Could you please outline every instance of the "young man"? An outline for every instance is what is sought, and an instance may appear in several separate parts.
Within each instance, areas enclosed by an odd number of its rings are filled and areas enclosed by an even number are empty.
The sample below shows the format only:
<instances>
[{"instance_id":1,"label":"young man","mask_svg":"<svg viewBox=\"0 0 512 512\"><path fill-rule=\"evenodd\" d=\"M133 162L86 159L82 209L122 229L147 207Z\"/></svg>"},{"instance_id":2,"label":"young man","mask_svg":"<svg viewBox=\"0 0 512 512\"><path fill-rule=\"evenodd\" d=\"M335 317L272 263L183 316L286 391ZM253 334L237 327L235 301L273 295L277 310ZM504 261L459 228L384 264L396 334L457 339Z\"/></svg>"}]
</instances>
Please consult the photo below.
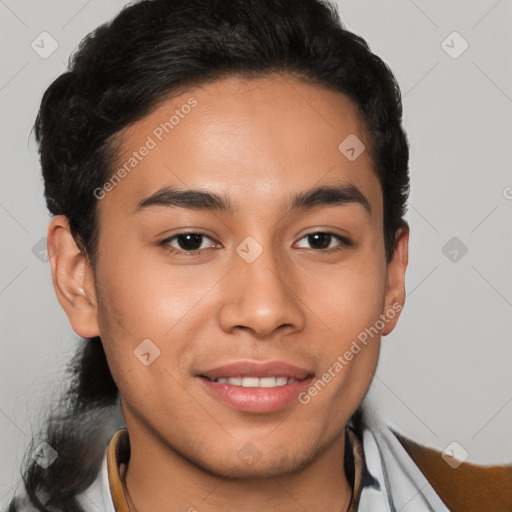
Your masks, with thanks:
<instances>
[{"instance_id":1,"label":"young man","mask_svg":"<svg viewBox=\"0 0 512 512\"><path fill-rule=\"evenodd\" d=\"M419 511L472 510L470 503L457 493L483 470L467 464L455 473L439 455L394 435L372 411L360 408L377 366L381 337L394 329L405 301L404 280L408 257L408 227L403 218L408 188L406 137L402 129L400 96L393 75L359 38L343 29L333 10L318 1L195 1L156 0L137 2L85 40L72 65L46 92L36 125L48 205L54 215L47 234L54 288L73 328L86 344L66 411L48 422L47 443L26 471L25 486L32 505L41 510L170 511L296 511ZM504 503L493 483L476 489L477 509ZM126 428L114 432L108 429L115 408L120 405ZM506 477L505 469L496 468L498 479Z\"/></svg>"}]
</instances>

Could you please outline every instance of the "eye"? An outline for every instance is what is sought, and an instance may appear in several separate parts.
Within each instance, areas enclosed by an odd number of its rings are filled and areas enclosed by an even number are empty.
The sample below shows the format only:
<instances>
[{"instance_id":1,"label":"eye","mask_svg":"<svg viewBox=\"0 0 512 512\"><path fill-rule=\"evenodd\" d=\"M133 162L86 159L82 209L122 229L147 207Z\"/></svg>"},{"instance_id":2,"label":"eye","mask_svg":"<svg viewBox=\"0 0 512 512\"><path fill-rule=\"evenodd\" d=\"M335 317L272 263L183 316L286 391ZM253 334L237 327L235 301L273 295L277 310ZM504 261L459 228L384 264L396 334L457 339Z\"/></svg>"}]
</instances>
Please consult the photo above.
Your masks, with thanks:
<instances>
[{"instance_id":1,"label":"eye","mask_svg":"<svg viewBox=\"0 0 512 512\"><path fill-rule=\"evenodd\" d=\"M329 232L314 232L303 237L299 243L299 245L303 239L308 244L310 244L310 248L314 250L341 249L351 246L352 242L346 238L337 234ZM308 248L303 245L298 247Z\"/></svg>"},{"instance_id":2,"label":"eye","mask_svg":"<svg viewBox=\"0 0 512 512\"><path fill-rule=\"evenodd\" d=\"M217 245L214 240L203 233L195 232L190 232L188 233L180 233L172 236L162 241L161 245L168 247L173 252L184 252L186 253L198 251Z\"/></svg>"}]
</instances>

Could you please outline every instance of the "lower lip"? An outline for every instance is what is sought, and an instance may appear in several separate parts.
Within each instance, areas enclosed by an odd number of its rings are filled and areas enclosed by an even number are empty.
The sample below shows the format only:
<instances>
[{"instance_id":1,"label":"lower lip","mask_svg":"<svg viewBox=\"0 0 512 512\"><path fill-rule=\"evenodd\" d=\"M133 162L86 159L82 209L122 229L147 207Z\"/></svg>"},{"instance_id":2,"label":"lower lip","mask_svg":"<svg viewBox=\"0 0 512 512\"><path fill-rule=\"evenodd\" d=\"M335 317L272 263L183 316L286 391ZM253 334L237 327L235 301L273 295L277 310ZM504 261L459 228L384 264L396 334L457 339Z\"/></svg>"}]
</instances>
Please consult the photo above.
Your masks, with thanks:
<instances>
[{"instance_id":1,"label":"lower lip","mask_svg":"<svg viewBox=\"0 0 512 512\"><path fill-rule=\"evenodd\" d=\"M217 399L234 409L245 412L256 413L268 413L280 411L296 400L299 394L307 389L312 381L312 377L296 382L272 388L249 388L211 381L203 377L199 377L199 379L209 392Z\"/></svg>"}]
</instances>

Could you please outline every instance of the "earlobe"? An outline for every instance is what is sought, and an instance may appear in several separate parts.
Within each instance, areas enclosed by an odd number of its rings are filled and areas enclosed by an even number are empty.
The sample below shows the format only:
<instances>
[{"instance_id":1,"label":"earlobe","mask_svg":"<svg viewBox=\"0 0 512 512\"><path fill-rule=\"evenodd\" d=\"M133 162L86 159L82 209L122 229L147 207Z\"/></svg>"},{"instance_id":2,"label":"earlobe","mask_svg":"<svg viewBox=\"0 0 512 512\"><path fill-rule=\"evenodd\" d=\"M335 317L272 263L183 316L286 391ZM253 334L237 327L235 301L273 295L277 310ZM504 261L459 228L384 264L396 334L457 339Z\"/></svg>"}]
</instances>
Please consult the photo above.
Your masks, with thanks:
<instances>
[{"instance_id":1,"label":"earlobe","mask_svg":"<svg viewBox=\"0 0 512 512\"><path fill-rule=\"evenodd\" d=\"M395 246L392 259L388 262L387 269L387 279L384 314L388 319L385 326L382 331L383 336L389 334L395 327L405 302L405 276L408 263L409 226L406 224L397 230L395 238Z\"/></svg>"},{"instance_id":2,"label":"earlobe","mask_svg":"<svg viewBox=\"0 0 512 512\"><path fill-rule=\"evenodd\" d=\"M79 249L71 233L68 220L65 216L60 215L52 218L48 230L48 252L51 268L53 285L60 304L66 313L73 329L78 335L86 338L99 336L99 328L97 320L97 305L92 268L87 258Z\"/></svg>"}]
</instances>

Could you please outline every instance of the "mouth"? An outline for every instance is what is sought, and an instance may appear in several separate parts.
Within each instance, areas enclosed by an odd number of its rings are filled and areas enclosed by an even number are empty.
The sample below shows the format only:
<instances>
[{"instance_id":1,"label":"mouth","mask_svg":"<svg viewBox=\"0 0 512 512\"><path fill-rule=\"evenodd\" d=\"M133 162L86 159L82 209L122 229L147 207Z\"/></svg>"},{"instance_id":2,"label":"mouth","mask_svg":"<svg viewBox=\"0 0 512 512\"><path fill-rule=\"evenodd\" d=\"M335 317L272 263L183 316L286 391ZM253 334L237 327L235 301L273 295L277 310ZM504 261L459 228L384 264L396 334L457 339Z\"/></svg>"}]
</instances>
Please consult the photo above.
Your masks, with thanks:
<instances>
[{"instance_id":1,"label":"mouth","mask_svg":"<svg viewBox=\"0 0 512 512\"><path fill-rule=\"evenodd\" d=\"M270 413L279 411L291 406L294 402L298 403L297 396L308 387L314 378L314 373L306 369L282 362L257 363L253 362L236 362L209 370L203 371L196 376L209 396L222 404L239 411L251 413Z\"/></svg>"},{"instance_id":2,"label":"mouth","mask_svg":"<svg viewBox=\"0 0 512 512\"><path fill-rule=\"evenodd\" d=\"M214 379L210 379L205 376L203 377L213 382L247 388L274 388L292 384L299 381L298 379L284 376L273 376L260 378L255 376L237 377L223 377Z\"/></svg>"}]
</instances>

